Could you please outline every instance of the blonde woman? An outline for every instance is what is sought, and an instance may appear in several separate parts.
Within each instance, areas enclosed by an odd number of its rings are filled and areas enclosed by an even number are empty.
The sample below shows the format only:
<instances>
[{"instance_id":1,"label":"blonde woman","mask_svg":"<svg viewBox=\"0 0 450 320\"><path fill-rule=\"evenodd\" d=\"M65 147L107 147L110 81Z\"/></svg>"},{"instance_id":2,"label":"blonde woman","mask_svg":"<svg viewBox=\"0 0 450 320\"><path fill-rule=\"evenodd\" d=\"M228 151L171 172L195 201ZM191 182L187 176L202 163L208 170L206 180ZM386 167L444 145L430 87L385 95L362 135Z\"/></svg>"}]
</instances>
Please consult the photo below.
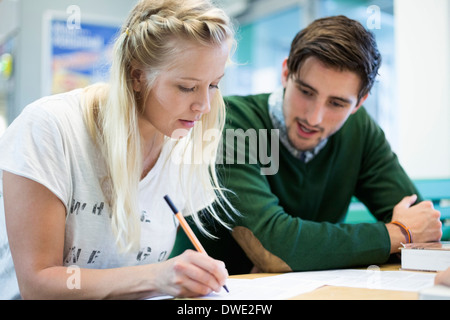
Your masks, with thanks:
<instances>
[{"instance_id":1,"label":"blonde woman","mask_svg":"<svg viewBox=\"0 0 450 320\"><path fill-rule=\"evenodd\" d=\"M177 227L173 214L163 198L168 193L176 206L187 215L205 209L220 222L212 207L228 205L217 181L214 164L219 139L203 139L202 134L207 130L221 131L224 119L224 105L218 86L223 75L233 41L233 33L227 16L207 0L147 0L139 2L130 14L115 44L110 83L97 85L41 99L26 107L0 140L2 183L0 212L2 228L8 231L0 230L0 299L63 299L146 298L159 295L197 296L220 290L228 275L224 264L198 252L188 251L177 257L167 260L174 243ZM200 162L186 161L193 158L199 149L203 153ZM184 161L173 161L176 154Z\"/></svg>"}]
</instances>

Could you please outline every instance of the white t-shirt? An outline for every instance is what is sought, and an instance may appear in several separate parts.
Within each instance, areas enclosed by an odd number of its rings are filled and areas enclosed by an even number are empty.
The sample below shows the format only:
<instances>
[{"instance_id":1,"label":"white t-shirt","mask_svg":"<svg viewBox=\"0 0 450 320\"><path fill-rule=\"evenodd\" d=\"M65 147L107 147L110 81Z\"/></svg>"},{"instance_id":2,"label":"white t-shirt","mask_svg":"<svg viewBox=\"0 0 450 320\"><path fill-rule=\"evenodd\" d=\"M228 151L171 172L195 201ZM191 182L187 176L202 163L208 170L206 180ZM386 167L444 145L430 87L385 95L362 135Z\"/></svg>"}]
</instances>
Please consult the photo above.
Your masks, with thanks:
<instances>
[{"instance_id":1,"label":"white t-shirt","mask_svg":"<svg viewBox=\"0 0 450 320\"><path fill-rule=\"evenodd\" d=\"M0 139L0 180L4 170L37 181L55 194L66 205L66 217L64 255L64 265L100 269L153 263L165 260L170 254L174 244L178 224L176 218L163 198L167 193L183 215L193 214L186 211L186 200L185 191L188 186L180 184L180 164L170 160L170 152L174 149L179 152L188 139L183 139L177 144L172 140L167 141L156 164L148 174L139 184L139 202L141 226L141 240L139 250L123 254L118 251L111 227L110 211L103 190L108 187L104 162L100 152L91 139L83 120L80 99L83 90L76 90L71 92L43 98L26 107L22 113L11 125ZM20 298L5 229L5 217L2 194L2 182L0 185L0 299ZM192 201L194 208L203 209L208 202L204 193L200 189L201 183L196 179L188 179L196 199Z\"/></svg>"}]
</instances>

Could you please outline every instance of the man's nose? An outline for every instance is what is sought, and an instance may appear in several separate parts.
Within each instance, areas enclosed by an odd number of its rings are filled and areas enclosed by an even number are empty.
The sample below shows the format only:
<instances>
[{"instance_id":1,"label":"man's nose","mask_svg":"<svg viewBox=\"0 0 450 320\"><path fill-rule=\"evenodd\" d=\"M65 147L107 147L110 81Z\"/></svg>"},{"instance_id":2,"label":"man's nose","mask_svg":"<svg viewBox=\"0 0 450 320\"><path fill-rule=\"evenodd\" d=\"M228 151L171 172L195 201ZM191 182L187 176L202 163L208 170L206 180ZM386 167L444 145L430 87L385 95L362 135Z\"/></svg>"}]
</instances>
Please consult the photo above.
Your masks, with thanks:
<instances>
[{"instance_id":1,"label":"man's nose","mask_svg":"<svg viewBox=\"0 0 450 320\"><path fill-rule=\"evenodd\" d=\"M322 123L325 110L325 103L320 101L316 101L318 102L313 103L309 108L307 116L307 121L310 126L317 126L321 124Z\"/></svg>"}]
</instances>

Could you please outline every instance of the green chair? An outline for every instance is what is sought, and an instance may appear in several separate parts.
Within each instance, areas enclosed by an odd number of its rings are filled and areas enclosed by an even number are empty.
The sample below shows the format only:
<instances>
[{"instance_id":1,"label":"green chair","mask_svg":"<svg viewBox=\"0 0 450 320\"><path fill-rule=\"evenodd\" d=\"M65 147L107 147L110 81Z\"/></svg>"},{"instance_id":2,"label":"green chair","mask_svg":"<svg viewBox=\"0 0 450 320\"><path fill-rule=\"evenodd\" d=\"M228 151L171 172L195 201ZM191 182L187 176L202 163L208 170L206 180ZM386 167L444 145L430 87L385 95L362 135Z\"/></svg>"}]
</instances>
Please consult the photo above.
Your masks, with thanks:
<instances>
[{"instance_id":1,"label":"green chair","mask_svg":"<svg viewBox=\"0 0 450 320\"><path fill-rule=\"evenodd\" d=\"M450 241L450 179L424 179L422 180L415 180L414 182L416 186L424 198L433 202L435 209L441 211L441 219L443 226L443 234L442 241Z\"/></svg>"},{"instance_id":2,"label":"green chair","mask_svg":"<svg viewBox=\"0 0 450 320\"><path fill-rule=\"evenodd\" d=\"M432 201L435 208L441 212L442 227L443 231L442 241L450 241L450 179L424 179L420 180L415 180L414 183L424 199ZM372 223L377 220L373 217L365 206L355 198L353 198L346 217L344 221L346 223Z\"/></svg>"}]
</instances>

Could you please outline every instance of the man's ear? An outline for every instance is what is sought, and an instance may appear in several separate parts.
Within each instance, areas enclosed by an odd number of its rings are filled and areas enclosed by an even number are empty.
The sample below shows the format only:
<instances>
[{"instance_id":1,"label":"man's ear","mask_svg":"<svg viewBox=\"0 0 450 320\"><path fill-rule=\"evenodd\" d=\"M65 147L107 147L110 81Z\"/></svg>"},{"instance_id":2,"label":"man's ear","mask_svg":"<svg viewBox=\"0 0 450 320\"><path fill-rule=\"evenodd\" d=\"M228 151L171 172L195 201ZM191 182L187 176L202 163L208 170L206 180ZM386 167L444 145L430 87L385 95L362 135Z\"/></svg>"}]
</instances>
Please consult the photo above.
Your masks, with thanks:
<instances>
[{"instance_id":1,"label":"man's ear","mask_svg":"<svg viewBox=\"0 0 450 320\"><path fill-rule=\"evenodd\" d=\"M366 100L367 99L369 94L368 93L363 97L361 98L357 106L352 110L351 114L352 114L356 113Z\"/></svg>"},{"instance_id":2,"label":"man's ear","mask_svg":"<svg viewBox=\"0 0 450 320\"><path fill-rule=\"evenodd\" d=\"M284 88L286 88L288 78L289 74L289 71L287 65L287 58L283 61L282 65L281 82Z\"/></svg>"},{"instance_id":3,"label":"man's ear","mask_svg":"<svg viewBox=\"0 0 450 320\"><path fill-rule=\"evenodd\" d=\"M133 67L131 71L131 77L133 85L133 88L135 92L139 92L142 90L144 83L144 72L141 70Z\"/></svg>"}]
</instances>

